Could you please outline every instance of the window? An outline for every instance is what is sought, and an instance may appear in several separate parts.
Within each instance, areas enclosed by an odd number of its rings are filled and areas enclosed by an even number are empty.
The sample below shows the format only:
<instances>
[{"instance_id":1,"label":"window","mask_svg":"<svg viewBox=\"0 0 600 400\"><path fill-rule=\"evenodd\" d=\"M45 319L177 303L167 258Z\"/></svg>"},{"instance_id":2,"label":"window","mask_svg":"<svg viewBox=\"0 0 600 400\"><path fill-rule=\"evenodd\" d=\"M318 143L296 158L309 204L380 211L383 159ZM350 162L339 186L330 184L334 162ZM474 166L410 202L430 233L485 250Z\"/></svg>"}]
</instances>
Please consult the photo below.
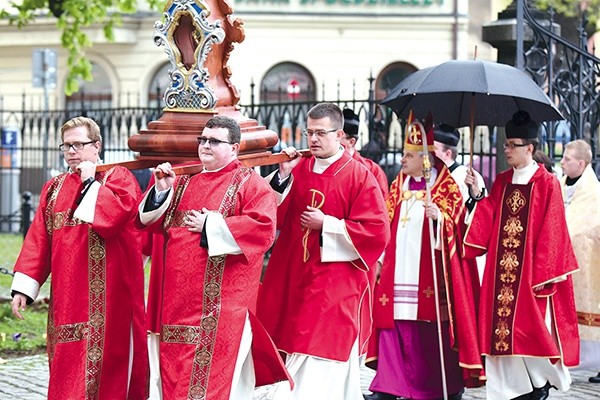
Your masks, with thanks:
<instances>
[{"instance_id":1,"label":"window","mask_svg":"<svg viewBox=\"0 0 600 400\"><path fill-rule=\"evenodd\" d=\"M113 106L113 101L111 82L107 73L99 64L92 62L92 74L93 80L89 81L79 80L79 91L65 98L65 107L67 110L78 109L87 109L110 108Z\"/></svg>"},{"instance_id":2,"label":"window","mask_svg":"<svg viewBox=\"0 0 600 400\"><path fill-rule=\"evenodd\" d=\"M418 70L417 68L410 64L403 62L395 62L397 63L390 64L383 69L378 76L376 82L376 100L382 100L387 94L391 90L403 79L410 74Z\"/></svg>"},{"instance_id":3,"label":"window","mask_svg":"<svg viewBox=\"0 0 600 400\"><path fill-rule=\"evenodd\" d=\"M314 79L308 70L302 66L298 64L290 62L284 62L274 66L266 73L261 82L260 89L260 97L261 103L271 103L301 101L314 101L316 98L315 84Z\"/></svg>"},{"instance_id":4,"label":"window","mask_svg":"<svg viewBox=\"0 0 600 400\"><path fill-rule=\"evenodd\" d=\"M148 89L148 107L153 108L161 108L161 109L165 107L164 98L164 94L171 84L171 81L169 77L169 70L171 67L170 63L166 62L164 65L157 70L152 79L150 85Z\"/></svg>"}]
</instances>

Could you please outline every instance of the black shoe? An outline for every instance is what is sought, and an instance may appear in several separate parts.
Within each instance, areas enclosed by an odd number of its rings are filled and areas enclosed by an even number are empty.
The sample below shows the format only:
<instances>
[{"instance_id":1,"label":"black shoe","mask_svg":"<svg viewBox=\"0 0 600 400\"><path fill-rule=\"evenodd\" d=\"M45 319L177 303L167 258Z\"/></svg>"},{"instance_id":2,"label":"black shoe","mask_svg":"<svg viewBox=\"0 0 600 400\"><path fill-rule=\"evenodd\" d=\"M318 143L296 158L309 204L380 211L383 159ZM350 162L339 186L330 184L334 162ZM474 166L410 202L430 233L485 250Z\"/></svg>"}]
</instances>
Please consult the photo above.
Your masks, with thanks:
<instances>
[{"instance_id":1,"label":"black shoe","mask_svg":"<svg viewBox=\"0 0 600 400\"><path fill-rule=\"evenodd\" d=\"M533 392L528 393L524 394L510 400L530 400Z\"/></svg>"},{"instance_id":2,"label":"black shoe","mask_svg":"<svg viewBox=\"0 0 600 400\"><path fill-rule=\"evenodd\" d=\"M462 400L463 392L464 394L464 389L459 392L451 395L449 395L448 400Z\"/></svg>"},{"instance_id":3,"label":"black shoe","mask_svg":"<svg viewBox=\"0 0 600 400\"><path fill-rule=\"evenodd\" d=\"M590 377L589 380L590 383L600 383L600 372L594 377Z\"/></svg>"},{"instance_id":4,"label":"black shoe","mask_svg":"<svg viewBox=\"0 0 600 400\"><path fill-rule=\"evenodd\" d=\"M534 388L533 392L531 393L530 400L544 400L548 398L549 396L549 392L550 388L556 388L548 382L541 388Z\"/></svg>"},{"instance_id":5,"label":"black shoe","mask_svg":"<svg viewBox=\"0 0 600 400\"><path fill-rule=\"evenodd\" d=\"M387 393L377 392L373 392L372 394L368 395L363 395L364 399L367 400L396 400L396 396Z\"/></svg>"}]
</instances>

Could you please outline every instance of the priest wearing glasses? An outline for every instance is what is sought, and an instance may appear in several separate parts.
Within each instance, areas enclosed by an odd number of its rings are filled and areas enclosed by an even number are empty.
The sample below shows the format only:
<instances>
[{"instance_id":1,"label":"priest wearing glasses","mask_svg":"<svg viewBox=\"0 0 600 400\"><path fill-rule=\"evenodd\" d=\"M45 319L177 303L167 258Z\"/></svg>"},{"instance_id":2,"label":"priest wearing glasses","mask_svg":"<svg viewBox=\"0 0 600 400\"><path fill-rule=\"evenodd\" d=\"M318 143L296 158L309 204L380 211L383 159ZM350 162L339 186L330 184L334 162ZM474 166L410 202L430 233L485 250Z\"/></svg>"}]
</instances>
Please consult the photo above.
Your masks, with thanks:
<instances>
[{"instance_id":1,"label":"priest wearing glasses","mask_svg":"<svg viewBox=\"0 0 600 400\"><path fill-rule=\"evenodd\" d=\"M257 297L264 254L273 243L275 236L275 197L267 182L250 168L243 167L237 156L240 147L241 131L237 121L225 116L215 116L207 121L198 142L198 154L204 170L199 174L176 176L170 163L159 164L155 170L155 183L139 205L139 222L152 232L163 233L165 240L163 287L157 292L161 296L160 339L159 354L150 354L152 362L160 364L152 370L160 370L162 396L166 399L194 398L204 396L208 399L251 399L256 386L288 379L283 363L268 335L255 316Z\"/></svg>"}]
</instances>

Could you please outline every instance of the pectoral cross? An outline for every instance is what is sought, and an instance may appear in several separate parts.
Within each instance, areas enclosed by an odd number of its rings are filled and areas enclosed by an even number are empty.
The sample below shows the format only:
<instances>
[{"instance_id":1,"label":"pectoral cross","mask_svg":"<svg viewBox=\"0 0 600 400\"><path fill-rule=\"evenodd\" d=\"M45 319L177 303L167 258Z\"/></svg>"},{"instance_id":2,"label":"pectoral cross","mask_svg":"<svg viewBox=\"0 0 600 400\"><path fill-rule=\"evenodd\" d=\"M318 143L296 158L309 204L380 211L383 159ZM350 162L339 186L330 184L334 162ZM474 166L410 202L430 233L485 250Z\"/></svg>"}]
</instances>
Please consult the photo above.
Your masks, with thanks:
<instances>
[{"instance_id":1,"label":"pectoral cross","mask_svg":"<svg viewBox=\"0 0 600 400\"><path fill-rule=\"evenodd\" d=\"M387 297L385 293L384 293L380 299L379 300L382 304L384 306L390 301L388 297Z\"/></svg>"},{"instance_id":2,"label":"pectoral cross","mask_svg":"<svg viewBox=\"0 0 600 400\"><path fill-rule=\"evenodd\" d=\"M400 222L402 222L402 226L403 228L406 227L406 223L410 221L411 219L408 215L404 215L406 216L400 218Z\"/></svg>"}]
</instances>

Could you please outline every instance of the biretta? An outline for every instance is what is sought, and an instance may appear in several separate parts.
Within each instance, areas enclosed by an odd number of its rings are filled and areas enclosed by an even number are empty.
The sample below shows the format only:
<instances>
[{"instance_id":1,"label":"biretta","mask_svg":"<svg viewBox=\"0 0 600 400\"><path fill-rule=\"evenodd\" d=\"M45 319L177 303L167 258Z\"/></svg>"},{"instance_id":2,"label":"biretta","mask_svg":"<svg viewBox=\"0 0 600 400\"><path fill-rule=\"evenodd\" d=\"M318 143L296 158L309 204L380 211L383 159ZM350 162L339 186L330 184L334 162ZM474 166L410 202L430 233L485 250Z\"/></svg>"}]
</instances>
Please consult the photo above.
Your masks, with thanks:
<instances>
[{"instance_id":1,"label":"biretta","mask_svg":"<svg viewBox=\"0 0 600 400\"><path fill-rule=\"evenodd\" d=\"M359 134L359 118L354 112L354 111L348 108L343 109L344 124L343 129L346 135L358 138Z\"/></svg>"},{"instance_id":2,"label":"biretta","mask_svg":"<svg viewBox=\"0 0 600 400\"><path fill-rule=\"evenodd\" d=\"M446 145L455 147L458 145L460 137L458 130L451 126L443 123L434 126L434 140L438 142L442 143Z\"/></svg>"},{"instance_id":3,"label":"biretta","mask_svg":"<svg viewBox=\"0 0 600 400\"><path fill-rule=\"evenodd\" d=\"M524 111L520 110L514 113L510 121L506 124L505 131L507 139L517 138L524 139L538 139L538 131L539 127L538 124L532 121L528 113Z\"/></svg>"}]
</instances>

